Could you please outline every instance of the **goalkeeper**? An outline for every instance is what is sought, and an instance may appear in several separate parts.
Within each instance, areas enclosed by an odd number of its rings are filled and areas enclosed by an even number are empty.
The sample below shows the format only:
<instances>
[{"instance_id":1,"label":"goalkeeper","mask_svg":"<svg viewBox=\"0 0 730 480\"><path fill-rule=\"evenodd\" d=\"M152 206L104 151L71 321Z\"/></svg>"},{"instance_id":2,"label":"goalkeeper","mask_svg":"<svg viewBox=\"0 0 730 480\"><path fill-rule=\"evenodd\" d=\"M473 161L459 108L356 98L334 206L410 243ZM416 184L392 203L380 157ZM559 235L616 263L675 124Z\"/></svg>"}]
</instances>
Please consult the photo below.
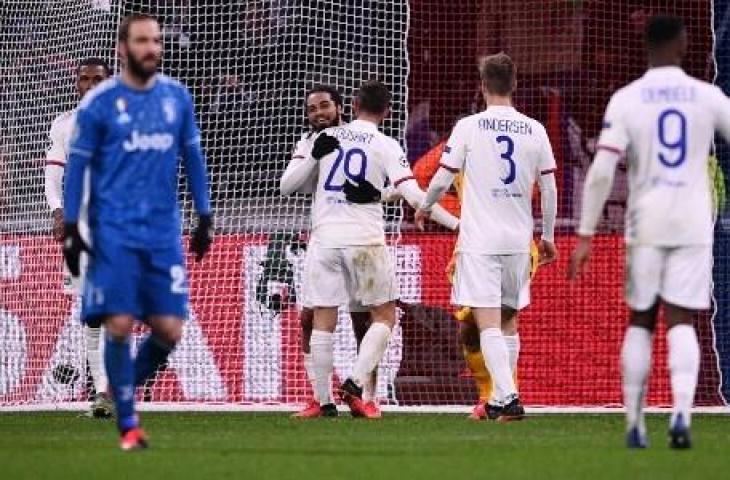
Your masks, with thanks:
<instances>
[{"instance_id":1,"label":"goalkeeper","mask_svg":"<svg viewBox=\"0 0 730 480\"><path fill-rule=\"evenodd\" d=\"M147 441L135 411L135 387L142 384L165 362L182 335L182 323L188 308L188 283L181 244L181 219L177 196L178 155L182 154L191 191L199 217L198 226L192 237L191 248L200 261L211 245L211 212L206 170L191 95L179 82L157 73L162 53L162 38L158 22L148 15L135 14L125 18L119 28L117 47L122 65L121 75L105 81L86 96L79 106L66 176L64 196L64 255L72 275L79 275L79 255L86 250L91 257L84 287L82 319L86 324L101 321L105 327L105 364L116 408L121 448L127 450L147 448ZM89 222L92 242L91 247L80 237L78 226L84 171L90 170ZM135 320L143 320L152 330L140 345L135 360L131 357L130 342Z\"/></svg>"}]
</instances>

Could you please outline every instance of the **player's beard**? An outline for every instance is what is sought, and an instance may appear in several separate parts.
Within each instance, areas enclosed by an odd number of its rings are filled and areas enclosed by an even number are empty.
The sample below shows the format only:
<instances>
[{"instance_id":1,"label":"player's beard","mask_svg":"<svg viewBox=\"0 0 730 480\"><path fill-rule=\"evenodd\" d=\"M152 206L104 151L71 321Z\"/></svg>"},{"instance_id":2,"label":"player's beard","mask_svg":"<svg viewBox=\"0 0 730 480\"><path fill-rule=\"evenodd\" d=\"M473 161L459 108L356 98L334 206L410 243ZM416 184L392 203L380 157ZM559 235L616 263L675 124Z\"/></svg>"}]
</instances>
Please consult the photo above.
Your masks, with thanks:
<instances>
[{"instance_id":1,"label":"player's beard","mask_svg":"<svg viewBox=\"0 0 730 480\"><path fill-rule=\"evenodd\" d=\"M320 132L328 128L334 127L340 124L340 119L336 117L332 119L328 122L329 123L324 125L319 123L311 123L312 126L315 132Z\"/></svg>"},{"instance_id":2,"label":"player's beard","mask_svg":"<svg viewBox=\"0 0 730 480\"><path fill-rule=\"evenodd\" d=\"M138 60L130 51L127 56L127 67L132 74L140 79L140 80L145 81L152 77L157 72L159 65L159 59L155 58L154 54L149 54L144 59ZM149 58L156 59L155 64L153 68L145 67L143 62Z\"/></svg>"}]
</instances>

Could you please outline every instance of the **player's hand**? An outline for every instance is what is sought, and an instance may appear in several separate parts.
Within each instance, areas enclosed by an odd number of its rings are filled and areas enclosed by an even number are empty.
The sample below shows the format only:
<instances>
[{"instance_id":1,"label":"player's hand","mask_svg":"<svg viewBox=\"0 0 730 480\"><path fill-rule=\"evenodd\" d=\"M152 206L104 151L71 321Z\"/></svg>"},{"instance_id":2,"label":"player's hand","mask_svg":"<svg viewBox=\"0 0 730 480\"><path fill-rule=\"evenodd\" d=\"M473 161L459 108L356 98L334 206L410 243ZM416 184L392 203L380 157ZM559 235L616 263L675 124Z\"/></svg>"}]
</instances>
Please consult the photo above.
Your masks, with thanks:
<instances>
[{"instance_id":1,"label":"player's hand","mask_svg":"<svg viewBox=\"0 0 730 480\"><path fill-rule=\"evenodd\" d=\"M70 273L74 277L80 277L80 261L81 253L85 251L91 255L90 247L85 243L80 234L76 223L69 223L64 225L63 240L63 254Z\"/></svg>"},{"instance_id":2,"label":"player's hand","mask_svg":"<svg viewBox=\"0 0 730 480\"><path fill-rule=\"evenodd\" d=\"M364 178L359 180L358 184L353 183L348 178L345 182L343 189L344 194L347 201L356 204L360 204L381 203L381 191Z\"/></svg>"},{"instance_id":3,"label":"player's hand","mask_svg":"<svg viewBox=\"0 0 730 480\"><path fill-rule=\"evenodd\" d=\"M415 223L417 227L420 231L425 231L425 222L430 216L430 212L419 208L415 214Z\"/></svg>"},{"instance_id":4,"label":"player's hand","mask_svg":"<svg viewBox=\"0 0 730 480\"><path fill-rule=\"evenodd\" d=\"M338 139L325 133L321 133L317 138L314 143L311 154L314 159L318 160L336 150L340 146Z\"/></svg>"},{"instance_id":5,"label":"player's hand","mask_svg":"<svg viewBox=\"0 0 730 480\"><path fill-rule=\"evenodd\" d=\"M579 236L578 244L571 254L568 269L568 278L573 281L582 271L590 258L591 252L591 244L592 238L590 237Z\"/></svg>"},{"instance_id":6,"label":"player's hand","mask_svg":"<svg viewBox=\"0 0 730 480\"><path fill-rule=\"evenodd\" d=\"M544 239L541 239L538 244L538 265L540 266L552 263L558 258L558 252L556 247L554 243Z\"/></svg>"},{"instance_id":7,"label":"player's hand","mask_svg":"<svg viewBox=\"0 0 730 480\"><path fill-rule=\"evenodd\" d=\"M191 251L195 254L195 258L198 262L202 260L210 248L213 241L213 230L212 217L209 215L200 215L197 227L194 231L190 243Z\"/></svg>"},{"instance_id":8,"label":"player's hand","mask_svg":"<svg viewBox=\"0 0 730 480\"><path fill-rule=\"evenodd\" d=\"M63 208L56 208L52 213L53 223L52 232L53 240L59 242L63 242L64 238L64 225Z\"/></svg>"}]
</instances>

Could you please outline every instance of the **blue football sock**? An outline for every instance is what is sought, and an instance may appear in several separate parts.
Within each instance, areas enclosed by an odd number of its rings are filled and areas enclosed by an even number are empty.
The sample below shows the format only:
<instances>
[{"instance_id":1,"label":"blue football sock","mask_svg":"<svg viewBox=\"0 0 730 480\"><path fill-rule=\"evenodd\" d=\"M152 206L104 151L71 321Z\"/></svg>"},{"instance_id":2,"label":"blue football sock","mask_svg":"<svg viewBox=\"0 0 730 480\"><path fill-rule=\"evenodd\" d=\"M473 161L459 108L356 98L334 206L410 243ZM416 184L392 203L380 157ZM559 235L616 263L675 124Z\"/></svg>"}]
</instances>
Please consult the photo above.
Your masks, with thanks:
<instances>
[{"instance_id":1,"label":"blue football sock","mask_svg":"<svg viewBox=\"0 0 730 480\"><path fill-rule=\"evenodd\" d=\"M107 374L117 412L117 423L120 431L124 432L138 426L138 420L135 412L134 401L135 387L133 383L134 379L134 367L131 356L129 339L117 340L107 334L105 338L105 346L104 357Z\"/></svg>"},{"instance_id":2,"label":"blue football sock","mask_svg":"<svg viewBox=\"0 0 730 480\"><path fill-rule=\"evenodd\" d=\"M150 333L141 344L134 363L135 377L134 381L136 386L140 386L149 378L154 375L160 366L164 364L173 348Z\"/></svg>"}]
</instances>

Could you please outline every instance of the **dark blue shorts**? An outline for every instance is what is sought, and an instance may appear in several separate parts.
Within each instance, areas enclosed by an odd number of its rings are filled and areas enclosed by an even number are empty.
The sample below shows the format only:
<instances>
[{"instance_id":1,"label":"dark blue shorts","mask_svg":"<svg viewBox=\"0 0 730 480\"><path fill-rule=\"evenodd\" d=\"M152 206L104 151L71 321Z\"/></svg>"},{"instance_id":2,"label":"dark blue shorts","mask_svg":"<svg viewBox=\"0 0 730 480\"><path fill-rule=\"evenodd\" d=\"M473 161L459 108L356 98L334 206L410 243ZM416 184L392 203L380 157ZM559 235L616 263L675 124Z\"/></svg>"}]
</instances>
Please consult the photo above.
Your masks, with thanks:
<instances>
[{"instance_id":1,"label":"dark blue shorts","mask_svg":"<svg viewBox=\"0 0 730 480\"><path fill-rule=\"evenodd\" d=\"M130 314L142 321L153 315L171 315L186 319L188 312L188 279L180 243L174 246L138 248L126 246L114 241L95 240L92 257L89 262L83 290L82 319L85 324L95 325L105 316L116 314Z\"/></svg>"}]
</instances>

